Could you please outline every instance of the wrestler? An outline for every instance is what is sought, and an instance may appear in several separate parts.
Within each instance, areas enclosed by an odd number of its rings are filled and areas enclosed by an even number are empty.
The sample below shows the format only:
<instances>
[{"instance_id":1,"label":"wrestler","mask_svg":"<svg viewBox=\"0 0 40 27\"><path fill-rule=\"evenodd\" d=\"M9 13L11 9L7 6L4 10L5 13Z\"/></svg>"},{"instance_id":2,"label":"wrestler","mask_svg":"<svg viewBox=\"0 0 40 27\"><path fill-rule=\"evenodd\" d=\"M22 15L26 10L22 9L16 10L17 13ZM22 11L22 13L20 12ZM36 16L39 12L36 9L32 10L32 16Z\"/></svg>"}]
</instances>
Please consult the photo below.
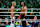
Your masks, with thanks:
<instances>
[{"instance_id":1,"label":"wrestler","mask_svg":"<svg viewBox=\"0 0 40 27\"><path fill-rule=\"evenodd\" d=\"M27 6L25 6L24 2L21 2L22 8L21 7L21 12L27 12ZM26 17L27 13L23 13L21 14L25 14Z\"/></svg>"},{"instance_id":2,"label":"wrestler","mask_svg":"<svg viewBox=\"0 0 40 27\"><path fill-rule=\"evenodd\" d=\"M27 12L27 6L24 5L24 2L21 2L22 8L21 8L21 12ZM22 13L20 14L19 19L23 19L23 18L21 18L21 15L26 16L27 15L27 13ZM25 19L25 18L24 18Z\"/></svg>"},{"instance_id":3,"label":"wrestler","mask_svg":"<svg viewBox=\"0 0 40 27\"><path fill-rule=\"evenodd\" d=\"M22 8L21 7L21 12L27 12L27 8L24 4L24 2L21 2ZM27 19L25 18L27 14L27 13L21 13L19 17L19 19ZM26 27L26 21L22 21L22 23L23 27Z\"/></svg>"},{"instance_id":4,"label":"wrestler","mask_svg":"<svg viewBox=\"0 0 40 27\"><path fill-rule=\"evenodd\" d=\"M11 12L15 12L16 1L15 3L13 0L11 8ZM14 16L12 15L16 13L11 13L11 16Z\"/></svg>"},{"instance_id":5,"label":"wrestler","mask_svg":"<svg viewBox=\"0 0 40 27\"><path fill-rule=\"evenodd\" d=\"M11 22L10 27L14 27L15 22L14 21L15 18L14 14L16 13L11 13ZM11 12L15 12L16 1L15 3L13 0L11 8Z\"/></svg>"}]
</instances>

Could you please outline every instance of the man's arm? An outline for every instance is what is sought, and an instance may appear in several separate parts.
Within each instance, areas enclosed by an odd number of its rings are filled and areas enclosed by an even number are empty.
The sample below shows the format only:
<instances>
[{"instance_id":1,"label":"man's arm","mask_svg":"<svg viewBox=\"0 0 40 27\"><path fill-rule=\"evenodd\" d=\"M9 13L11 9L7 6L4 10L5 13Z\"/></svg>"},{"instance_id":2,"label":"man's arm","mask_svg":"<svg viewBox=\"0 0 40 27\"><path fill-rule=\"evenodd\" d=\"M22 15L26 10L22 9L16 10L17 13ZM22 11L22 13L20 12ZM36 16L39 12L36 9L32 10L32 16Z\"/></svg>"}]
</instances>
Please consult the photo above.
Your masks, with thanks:
<instances>
[{"instance_id":1,"label":"man's arm","mask_svg":"<svg viewBox=\"0 0 40 27\"><path fill-rule=\"evenodd\" d=\"M27 7L25 5L24 10L25 8L25 12L27 12ZM27 14L28 13L25 13L25 17Z\"/></svg>"},{"instance_id":2,"label":"man's arm","mask_svg":"<svg viewBox=\"0 0 40 27\"><path fill-rule=\"evenodd\" d=\"M13 12L14 7L13 9L11 6L11 12ZM11 13L11 15L12 17L14 13Z\"/></svg>"}]
</instances>

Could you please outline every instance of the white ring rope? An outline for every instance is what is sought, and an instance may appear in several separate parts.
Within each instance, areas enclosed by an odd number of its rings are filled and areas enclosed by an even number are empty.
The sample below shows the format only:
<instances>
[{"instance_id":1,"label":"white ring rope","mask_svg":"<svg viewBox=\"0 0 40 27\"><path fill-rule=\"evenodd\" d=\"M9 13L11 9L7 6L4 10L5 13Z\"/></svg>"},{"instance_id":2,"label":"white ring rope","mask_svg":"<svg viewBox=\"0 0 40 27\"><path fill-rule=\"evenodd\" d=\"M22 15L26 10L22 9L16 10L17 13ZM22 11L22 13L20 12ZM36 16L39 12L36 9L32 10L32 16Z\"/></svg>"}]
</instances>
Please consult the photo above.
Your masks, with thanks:
<instances>
[{"instance_id":1,"label":"white ring rope","mask_svg":"<svg viewBox=\"0 0 40 27\"><path fill-rule=\"evenodd\" d=\"M23 20L25 19L15 19L15 23L16 22L24 21L31 22L30 20L32 20L32 22L36 22L34 21L31 19L28 20L28 19ZM0 21L1 22L6 22L5 19L2 19L2 21ZM11 19L8 19L8 22L11 22ZM39 20L39 21L35 21L38 22L40 22L40 21L40 19L36 19ZM1 19L0 18L0 20L1 20Z\"/></svg>"},{"instance_id":2,"label":"white ring rope","mask_svg":"<svg viewBox=\"0 0 40 27\"><path fill-rule=\"evenodd\" d=\"M29 8L26 10L40 10L40 8ZM1 8L0 10L12 10L9 8ZM15 8L15 10L21 10L21 8Z\"/></svg>"},{"instance_id":3,"label":"white ring rope","mask_svg":"<svg viewBox=\"0 0 40 27\"><path fill-rule=\"evenodd\" d=\"M40 13L40 12L0 12L1 13Z\"/></svg>"},{"instance_id":4,"label":"white ring rope","mask_svg":"<svg viewBox=\"0 0 40 27\"><path fill-rule=\"evenodd\" d=\"M12 16L10 15L0 15L1 16Z\"/></svg>"},{"instance_id":5,"label":"white ring rope","mask_svg":"<svg viewBox=\"0 0 40 27\"><path fill-rule=\"evenodd\" d=\"M25 15L28 16L40 16L40 15ZM0 15L1 16L12 16L10 15ZM16 16L20 16L18 15L13 15Z\"/></svg>"},{"instance_id":6,"label":"white ring rope","mask_svg":"<svg viewBox=\"0 0 40 27\"><path fill-rule=\"evenodd\" d=\"M40 12L0 12L1 13L40 13ZM12 10L7 8L6 8L4 9L0 9L1 10ZM27 9L28 10L40 10L40 9L29 9L31 8ZM28 16L40 16L40 15L25 15ZM0 15L1 16L12 16L10 15ZM22 10L20 9L14 9L17 10ZM16 15L14 16L18 16L20 15ZM6 21L2 21L0 22L4 22ZM15 22L19 22L21 21L17 21ZM40 21L36 21L38 22L40 22ZM27 19L26 20L28 23ZM31 21L34 22L35 22L35 21ZM10 20L9 22L11 22ZM30 20L29 22L31 22ZM16 20L16 19L15 18L15 20ZM19 19L18 18L18 20L19 20Z\"/></svg>"},{"instance_id":7,"label":"white ring rope","mask_svg":"<svg viewBox=\"0 0 40 27\"><path fill-rule=\"evenodd\" d=\"M26 9L29 10L40 10L40 9ZM0 9L1 10L12 10L10 9ZM14 9L17 10L22 10L20 9Z\"/></svg>"}]
</instances>

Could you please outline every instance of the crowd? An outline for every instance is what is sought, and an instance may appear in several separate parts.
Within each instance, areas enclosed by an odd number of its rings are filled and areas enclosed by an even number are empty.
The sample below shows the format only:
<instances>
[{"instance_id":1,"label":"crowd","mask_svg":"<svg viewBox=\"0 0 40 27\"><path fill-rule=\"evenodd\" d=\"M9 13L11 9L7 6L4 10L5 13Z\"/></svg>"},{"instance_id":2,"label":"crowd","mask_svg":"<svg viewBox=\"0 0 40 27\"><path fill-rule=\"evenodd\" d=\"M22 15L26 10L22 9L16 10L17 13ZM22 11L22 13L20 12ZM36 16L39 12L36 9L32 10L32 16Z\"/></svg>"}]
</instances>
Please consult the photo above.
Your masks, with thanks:
<instances>
[{"instance_id":1,"label":"crowd","mask_svg":"<svg viewBox=\"0 0 40 27\"><path fill-rule=\"evenodd\" d=\"M38 26L40 26L40 22L35 22L37 23L34 22L30 23L32 22L29 22L25 24L29 26L26 27L32 26L33 27L33 23L35 27ZM8 25L5 27L10 26L10 22L5 22L7 21L3 22L0 22L0 25L6 25L4 24ZM10 16L0 16L1 21L3 19L10 19ZM27 13L27 15L40 15L40 13ZM35 17L33 16L26 16L26 19L33 19ZM40 10L35 10L37 11L33 10L28 10L28 12L40 12ZM9 13L2 13L4 14L0 13L0 15L12 15ZM20 23L21 22L15 22L16 26L17 24L18 26L19 27ZM17 10L19 11L15 10L15 12L21 12L21 10ZM37 16L37 19L40 19L40 16ZM18 13L16 14L14 15L21 15ZM0 11L2 12L6 12L5 9L4 11ZM19 18L17 16L14 17ZM10 11L10 10L9 9L9 11ZM8 11L7 10L7 12L8 12ZM21 25L22 27L22 24Z\"/></svg>"},{"instance_id":2,"label":"crowd","mask_svg":"<svg viewBox=\"0 0 40 27\"><path fill-rule=\"evenodd\" d=\"M16 7L17 8L21 8L21 5L20 4L22 1L25 2L25 5L30 8L30 7L33 8L39 8L40 4L40 0L14 0L17 4ZM0 8L10 8L11 6L11 4L13 0L4 0L0 0L0 6L1 4Z\"/></svg>"},{"instance_id":3,"label":"crowd","mask_svg":"<svg viewBox=\"0 0 40 27\"><path fill-rule=\"evenodd\" d=\"M40 5L40 0L14 0L17 3L16 8L21 8L21 6L20 4L22 1L25 2L25 4L30 9L30 6L32 9L39 8L39 5ZM35 22L26 22L27 27L33 27L34 26L34 27L38 27L39 26L40 27L40 22L36 22L36 21L38 21L37 19L40 19L40 16L26 16L26 19L28 19L29 21L35 21ZM5 25L6 27L10 27L10 22L8 22L8 18L9 20L11 19L10 16L0 16L0 26L4 26ZM1 5L0 8L10 8L12 4L11 4L13 0L0 0L0 4ZM22 22L20 23L20 22L15 22L16 25L16 27L20 27L21 26L22 27ZM40 15L40 13L27 13L27 15ZM40 12L40 10L27 10L28 12ZM0 13L0 15L11 15L11 13ZM0 12L10 12L10 10L0 10ZM21 12L21 10L15 10L15 12ZM19 13L17 13L15 15L21 15ZM4 18L5 22L1 22ZM15 16L17 20L18 19L18 16ZM29 20L29 19L32 19L32 20ZM19 25L21 25L19 26ZM35 20L36 19L36 20ZM15 26L14 26L15 27Z\"/></svg>"},{"instance_id":4,"label":"crowd","mask_svg":"<svg viewBox=\"0 0 40 27\"><path fill-rule=\"evenodd\" d=\"M37 26L40 26L40 22L36 22L37 23L33 22L31 23L31 22L26 23L26 25L28 25L27 27L32 26L33 27L33 23L35 27ZM0 25L5 25L5 24L8 25L5 27L10 26L10 22L6 22L6 21L5 22L0 22ZM0 16L1 21L2 19L10 19L10 16ZM27 15L40 15L40 13L27 13ZM26 16L26 19L33 19L34 18L34 16ZM37 10L35 11L35 10L28 10L28 12L40 12L40 10ZM10 13L0 13L0 15L11 15ZM20 24L20 22L15 22L16 25L18 25L18 27L19 27ZM21 10L15 10L15 12L21 12ZM37 19L40 19L40 16L37 16ZM0 12L6 12L5 10ZM19 13L16 14L15 15L20 15ZM15 16L16 18L18 18L18 16ZM10 12L10 10L9 11ZM22 24L21 25L22 26ZM7 11L8 12L8 11ZM8 21L8 20L7 20Z\"/></svg>"},{"instance_id":5,"label":"crowd","mask_svg":"<svg viewBox=\"0 0 40 27\"><path fill-rule=\"evenodd\" d=\"M28 19L29 21L26 21L26 25L27 27L33 27L34 26L34 27L38 27L39 26L40 27L40 23L39 20L37 19L37 16L34 17L34 19ZM5 22L1 22L3 19L0 19L0 26L3 27L5 26L5 27L10 27L11 22L8 22L8 20L7 17L4 19L5 20ZM22 27L22 22L21 21L20 22L15 22L15 24L14 27L16 26L16 27ZM18 19L17 21L19 21ZM33 20L34 22L32 22ZM37 23L36 21L38 21ZM30 21L31 21L31 22Z\"/></svg>"},{"instance_id":6,"label":"crowd","mask_svg":"<svg viewBox=\"0 0 40 27\"><path fill-rule=\"evenodd\" d=\"M27 15L36 15L40 15L40 13L27 13ZM29 12L40 12L40 10L26 10ZM11 15L11 13L0 13L0 15ZM0 10L0 12L10 12L10 10ZM27 16L26 19L28 18L31 19L35 16L30 17L32 16ZM21 10L15 10L15 12L21 12ZM2 17L2 19L6 17L6 16L0 16L1 19ZM15 15L20 15L20 13L16 13ZM40 16L37 16L37 19L40 19ZM10 16L7 16L7 17L9 20ZM34 9L36 8L32 8L30 9ZM19 17L14 16L17 18Z\"/></svg>"},{"instance_id":7,"label":"crowd","mask_svg":"<svg viewBox=\"0 0 40 27\"><path fill-rule=\"evenodd\" d=\"M33 23L35 27L37 26L38 27L39 26L40 27L40 22L29 22L27 23L26 21L26 25L29 25L26 27L32 26L33 27ZM5 22L1 22L0 23L0 25L6 25L4 24L8 25L5 27L10 26L10 22L6 22L9 20L5 20ZM0 22L1 21L3 20L1 19L10 19L10 16L7 16L3 17L5 16L0 16L0 20L1 18ZM35 20L35 18L34 17L36 16L33 16L26 16L26 19L33 19L28 21L32 21L34 19ZM28 13L27 15L40 15L39 13ZM28 12L38 12L40 11L31 10L29 11L28 9ZM15 22L16 25L21 25L22 26L22 24L20 24L20 22ZM8 14L12 15L9 13L9 14L5 13L6 14L0 14L3 15L10 15ZM16 11L15 9L15 12L20 12L22 10L18 11L20 10ZM36 19L40 19L40 17L38 16L35 17L38 17ZM18 13L14 15L19 15L19 13ZM17 18L19 17L14 16ZM5 12L5 11L4 10L4 12ZM38 21L39 20L37 20L37 21ZM22 23L22 22L21 22L21 23Z\"/></svg>"}]
</instances>

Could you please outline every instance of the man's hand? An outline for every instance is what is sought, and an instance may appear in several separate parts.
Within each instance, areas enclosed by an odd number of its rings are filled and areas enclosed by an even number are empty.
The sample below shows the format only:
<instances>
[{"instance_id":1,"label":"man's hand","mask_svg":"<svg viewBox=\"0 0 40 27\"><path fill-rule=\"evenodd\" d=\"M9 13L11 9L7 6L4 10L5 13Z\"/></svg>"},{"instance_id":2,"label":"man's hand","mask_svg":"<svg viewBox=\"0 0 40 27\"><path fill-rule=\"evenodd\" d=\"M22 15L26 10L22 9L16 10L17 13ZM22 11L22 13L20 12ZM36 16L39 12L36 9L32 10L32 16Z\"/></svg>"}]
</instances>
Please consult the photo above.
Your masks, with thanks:
<instances>
[{"instance_id":1,"label":"man's hand","mask_svg":"<svg viewBox=\"0 0 40 27\"><path fill-rule=\"evenodd\" d=\"M24 17L23 19L25 19Z\"/></svg>"}]
</instances>

